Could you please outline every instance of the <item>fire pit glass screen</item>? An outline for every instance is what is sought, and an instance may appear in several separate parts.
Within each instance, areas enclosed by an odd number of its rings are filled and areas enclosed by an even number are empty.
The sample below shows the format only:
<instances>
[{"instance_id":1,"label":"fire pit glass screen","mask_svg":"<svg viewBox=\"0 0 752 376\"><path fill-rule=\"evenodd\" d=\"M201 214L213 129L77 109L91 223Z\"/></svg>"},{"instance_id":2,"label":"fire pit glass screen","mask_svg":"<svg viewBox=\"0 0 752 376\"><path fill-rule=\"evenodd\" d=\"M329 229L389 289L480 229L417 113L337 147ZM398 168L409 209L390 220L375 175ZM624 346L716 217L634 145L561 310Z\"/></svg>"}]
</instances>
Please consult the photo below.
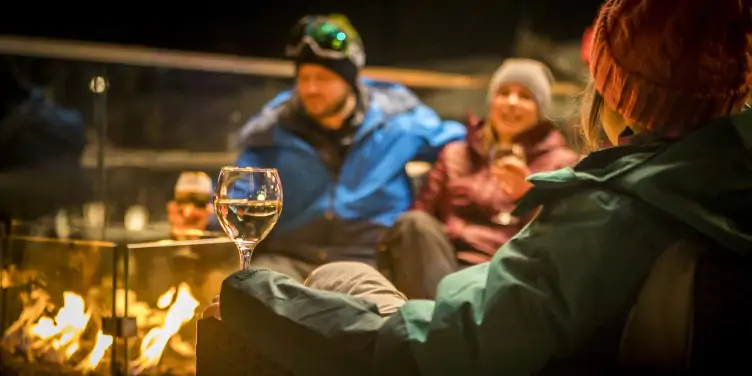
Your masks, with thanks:
<instances>
[{"instance_id":1,"label":"fire pit glass screen","mask_svg":"<svg viewBox=\"0 0 752 376\"><path fill-rule=\"evenodd\" d=\"M233 244L225 238L178 242L168 241L117 247L114 243L15 237L2 240L2 294L0 301L0 323L3 333L0 375L81 375L86 374L115 375L195 375L196 321L202 311L218 293L224 277L237 269L237 251Z\"/></svg>"},{"instance_id":2,"label":"fire pit glass screen","mask_svg":"<svg viewBox=\"0 0 752 376\"><path fill-rule=\"evenodd\" d=\"M117 276L113 275L115 263L115 244L107 242L62 240L32 237L13 237L0 239L2 267L0 271L2 286L0 298L0 328L3 334L1 352L0 375L58 375L100 373L107 374L114 370L123 362L114 348L117 344L114 328L105 327L108 318L124 313L122 290L117 288Z\"/></svg>"},{"instance_id":3,"label":"fire pit glass screen","mask_svg":"<svg viewBox=\"0 0 752 376\"><path fill-rule=\"evenodd\" d=\"M196 322L202 312L211 302L213 297L219 294L222 282L227 275L238 269L237 249L228 238L187 241L166 241L128 245L129 256L128 285L129 292L128 318L138 321L138 347L133 351L141 355L130 361L131 373L156 369L161 374L189 375L195 374Z\"/></svg>"}]
</instances>

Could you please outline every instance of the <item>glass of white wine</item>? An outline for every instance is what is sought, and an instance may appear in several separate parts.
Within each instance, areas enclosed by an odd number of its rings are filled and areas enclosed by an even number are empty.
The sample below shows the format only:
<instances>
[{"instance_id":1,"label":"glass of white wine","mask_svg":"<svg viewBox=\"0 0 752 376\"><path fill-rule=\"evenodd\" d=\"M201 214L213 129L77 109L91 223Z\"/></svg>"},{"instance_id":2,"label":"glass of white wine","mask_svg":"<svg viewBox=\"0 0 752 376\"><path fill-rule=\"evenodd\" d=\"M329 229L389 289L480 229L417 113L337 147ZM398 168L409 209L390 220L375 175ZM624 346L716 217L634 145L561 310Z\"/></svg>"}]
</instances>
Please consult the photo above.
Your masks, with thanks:
<instances>
[{"instance_id":1,"label":"glass of white wine","mask_svg":"<svg viewBox=\"0 0 752 376\"><path fill-rule=\"evenodd\" d=\"M215 190L214 204L217 217L226 234L234 241L240 253L240 264L242 269L249 269L252 255L256 245L266 237L276 224L282 211L283 195L283 190L278 171L272 168L234 167L223 167L220 173Z\"/></svg>"},{"instance_id":2,"label":"glass of white wine","mask_svg":"<svg viewBox=\"0 0 752 376\"><path fill-rule=\"evenodd\" d=\"M509 147L495 147L491 149L490 158L489 162L492 169L499 163L501 163L506 158L512 157L517 158L525 164L526 161L524 148L519 144L514 144ZM511 211L501 211L495 215L491 220L492 222L503 226L514 225L519 223L519 219L513 216Z\"/></svg>"}]
</instances>

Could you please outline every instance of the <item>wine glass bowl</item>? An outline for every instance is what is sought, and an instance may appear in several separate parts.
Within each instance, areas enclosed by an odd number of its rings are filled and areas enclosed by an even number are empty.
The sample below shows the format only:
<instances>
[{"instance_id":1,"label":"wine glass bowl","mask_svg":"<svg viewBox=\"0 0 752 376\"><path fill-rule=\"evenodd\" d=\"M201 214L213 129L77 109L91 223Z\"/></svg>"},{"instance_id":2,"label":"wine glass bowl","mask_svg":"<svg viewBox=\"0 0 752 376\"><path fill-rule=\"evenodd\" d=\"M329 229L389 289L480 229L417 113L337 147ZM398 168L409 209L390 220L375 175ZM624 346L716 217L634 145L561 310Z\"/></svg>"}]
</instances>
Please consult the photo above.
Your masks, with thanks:
<instances>
[{"instance_id":1,"label":"wine glass bowl","mask_svg":"<svg viewBox=\"0 0 752 376\"><path fill-rule=\"evenodd\" d=\"M281 213L283 200L282 186L277 169L270 168L235 167L224 167L221 171L215 188L214 207L219 222L228 237L234 241L240 253L241 269L249 269L252 254L257 244L263 240L275 226Z\"/></svg>"},{"instance_id":2,"label":"wine glass bowl","mask_svg":"<svg viewBox=\"0 0 752 376\"><path fill-rule=\"evenodd\" d=\"M489 162L492 166L502 160L509 157L514 157L518 159L523 162L526 162L526 158L524 148L521 144L516 143L509 146L498 146L492 147L489 156Z\"/></svg>"}]
</instances>

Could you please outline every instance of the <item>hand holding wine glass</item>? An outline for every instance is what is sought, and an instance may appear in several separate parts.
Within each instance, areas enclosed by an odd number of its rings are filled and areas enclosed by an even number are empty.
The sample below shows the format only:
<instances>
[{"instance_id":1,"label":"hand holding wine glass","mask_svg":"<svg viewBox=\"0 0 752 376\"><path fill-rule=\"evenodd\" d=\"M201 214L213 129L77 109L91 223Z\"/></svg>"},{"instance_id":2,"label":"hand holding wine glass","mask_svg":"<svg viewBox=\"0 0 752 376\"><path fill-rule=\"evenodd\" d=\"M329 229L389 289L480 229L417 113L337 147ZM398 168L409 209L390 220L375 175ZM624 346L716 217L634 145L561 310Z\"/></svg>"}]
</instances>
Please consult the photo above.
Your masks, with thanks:
<instances>
[{"instance_id":1,"label":"hand holding wine glass","mask_svg":"<svg viewBox=\"0 0 752 376\"><path fill-rule=\"evenodd\" d=\"M518 144L514 144L509 148L499 147L492 149L490 160L490 169L501 189L509 196L516 200L520 198L526 193L530 186L526 179L531 173L527 165L524 150L522 146Z\"/></svg>"},{"instance_id":2,"label":"hand holding wine glass","mask_svg":"<svg viewBox=\"0 0 752 376\"><path fill-rule=\"evenodd\" d=\"M515 144L508 148L494 148L491 153L490 160L490 169L501 190L508 196L514 200L520 199L529 189L533 185L525 180L531 173L527 165L524 150L520 144ZM495 223L503 225L508 225L516 223L517 219L509 212L500 212L492 219Z\"/></svg>"},{"instance_id":3,"label":"hand holding wine glass","mask_svg":"<svg viewBox=\"0 0 752 376\"><path fill-rule=\"evenodd\" d=\"M533 185L526 180L531 173L529 169L524 163L514 156L507 156L497 161L491 167L501 189L514 200L520 199L529 189Z\"/></svg>"},{"instance_id":4,"label":"hand holding wine glass","mask_svg":"<svg viewBox=\"0 0 752 376\"><path fill-rule=\"evenodd\" d=\"M214 206L219 221L226 234L235 242L240 254L242 269L249 269L253 251L258 243L266 237L276 224L282 211L283 196L281 183L277 170L272 168L232 167L224 167L220 173L215 191Z\"/></svg>"}]
</instances>

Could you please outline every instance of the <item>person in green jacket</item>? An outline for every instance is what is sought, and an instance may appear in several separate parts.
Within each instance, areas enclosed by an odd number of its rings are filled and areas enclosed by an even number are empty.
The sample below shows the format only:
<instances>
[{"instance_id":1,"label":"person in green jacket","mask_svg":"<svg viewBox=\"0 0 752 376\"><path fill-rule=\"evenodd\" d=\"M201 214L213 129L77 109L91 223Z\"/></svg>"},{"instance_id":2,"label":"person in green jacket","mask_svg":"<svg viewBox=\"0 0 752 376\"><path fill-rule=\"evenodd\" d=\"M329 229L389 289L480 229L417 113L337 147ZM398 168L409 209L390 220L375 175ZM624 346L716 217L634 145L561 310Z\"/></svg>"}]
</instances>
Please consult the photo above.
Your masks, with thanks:
<instances>
[{"instance_id":1,"label":"person in green jacket","mask_svg":"<svg viewBox=\"0 0 752 376\"><path fill-rule=\"evenodd\" d=\"M406 299L372 269L355 263L332 263L315 270L304 285L269 270L245 270L226 278L221 291L221 320L262 355L295 375L531 375L578 359L592 368L607 367L618 350L621 331L643 283L660 255L679 240L706 238L720 249L748 259L752 246L752 113L742 111L752 80L746 33L752 29L747 1L731 0L608 0L603 6L594 31L591 72L593 76L583 107L583 132L592 144L601 145L597 137L604 134L613 146L592 153L575 167L529 177L534 186L518 205L519 213L542 207L536 218L487 262L449 275L440 282L435 301Z\"/></svg>"}]
</instances>

